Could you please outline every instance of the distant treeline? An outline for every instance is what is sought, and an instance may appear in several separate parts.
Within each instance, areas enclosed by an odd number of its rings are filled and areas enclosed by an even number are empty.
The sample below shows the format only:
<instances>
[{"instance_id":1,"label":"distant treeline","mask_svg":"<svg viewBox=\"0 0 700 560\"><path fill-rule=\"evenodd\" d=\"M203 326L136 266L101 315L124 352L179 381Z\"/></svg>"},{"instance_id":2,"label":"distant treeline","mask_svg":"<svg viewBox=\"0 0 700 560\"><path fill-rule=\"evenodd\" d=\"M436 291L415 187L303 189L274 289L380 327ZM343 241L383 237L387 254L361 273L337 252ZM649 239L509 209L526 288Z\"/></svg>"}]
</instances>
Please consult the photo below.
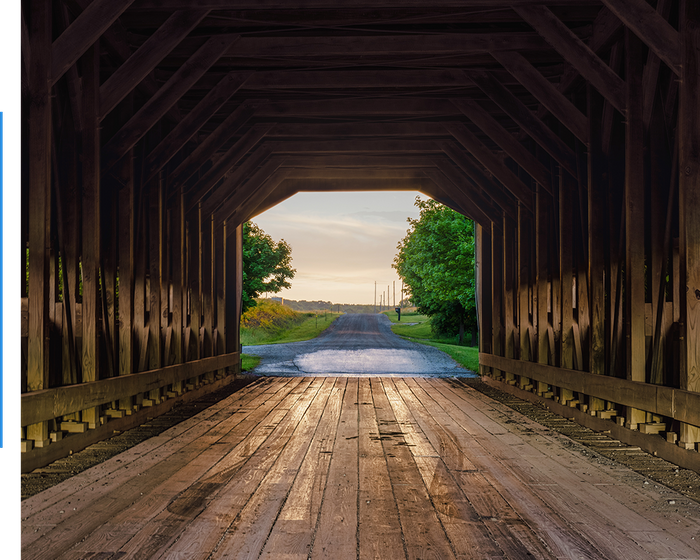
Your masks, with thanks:
<instances>
[{"instance_id":1,"label":"distant treeline","mask_svg":"<svg viewBox=\"0 0 700 560\"><path fill-rule=\"evenodd\" d=\"M331 306L333 312L354 313L371 313L378 312L379 308L372 305L358 304L345 304L333 303L329 301L312 301L302 300L300 301L284 299L279 297L273 297L271 300L281 302L295 311L306 312L327 312L331 311ZM384 306L382 310L387 309Z\"/></svg>"}]
</instances>

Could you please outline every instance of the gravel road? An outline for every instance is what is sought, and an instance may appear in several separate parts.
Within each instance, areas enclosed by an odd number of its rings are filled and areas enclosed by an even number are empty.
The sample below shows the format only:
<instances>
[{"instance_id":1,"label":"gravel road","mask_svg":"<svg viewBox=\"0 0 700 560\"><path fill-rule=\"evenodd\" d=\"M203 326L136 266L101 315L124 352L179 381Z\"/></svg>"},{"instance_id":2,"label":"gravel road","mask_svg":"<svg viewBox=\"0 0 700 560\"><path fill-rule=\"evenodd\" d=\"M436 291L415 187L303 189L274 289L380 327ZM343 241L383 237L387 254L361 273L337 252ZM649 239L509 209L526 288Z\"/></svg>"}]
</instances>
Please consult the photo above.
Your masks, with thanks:
<instances>
[{"instance_id":1,"label":"gravel road","mask_svg":"<svg viewBox=\"0 0 700 560\"><path fill-rule=\"evenodd\" d=\"M347 314L340 317L316 339L302 342L253 346L243 346L243 353L262 357L261 364L251 373L263 375L298 376L309 375L326 375L331 376L364 374L371 375L424 375L442 377L477 377L474 373L457 364L451 357L435 348L407 341L394 334L390 328L391 322L384 314Z\"/></svg>"}]
</instances>

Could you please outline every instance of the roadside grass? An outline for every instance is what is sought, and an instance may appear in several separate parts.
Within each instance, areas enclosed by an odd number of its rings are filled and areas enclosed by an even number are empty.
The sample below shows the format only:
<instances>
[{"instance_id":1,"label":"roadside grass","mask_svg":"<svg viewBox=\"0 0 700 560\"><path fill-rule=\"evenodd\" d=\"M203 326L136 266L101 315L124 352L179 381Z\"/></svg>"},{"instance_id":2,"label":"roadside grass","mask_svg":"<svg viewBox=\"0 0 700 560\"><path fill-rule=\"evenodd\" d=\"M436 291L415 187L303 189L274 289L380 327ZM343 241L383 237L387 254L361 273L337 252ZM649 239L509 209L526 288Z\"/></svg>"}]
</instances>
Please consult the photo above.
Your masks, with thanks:
<instances>
[{"instance_id":1,"label":"roadside grass","mask_svg":"<svg viewBox=\"0 0 700 560\"><path fill-rule=\"evenodd\" d=\"M401 323L406 322L416 322L420 323L424 322L429 321L429 317L422 315L416 311L410 311L408 312L402 311L401 316ZM392 310L381 312L389 318L392 323L398 323L398 314Z\"/></svg>"},{"instance_id":2,"label":"roadside grass","mask_svg":"<svg viewBox=\"0 0 700 560\"><path fill-rule=\"evenodd\" d=\"M260 362L261 358L257 356L242 354L241 357L242 359L241 368L243 372L249 371L255 368Z\"/></svg>"},{"instance_id":3,"label":"roadside grass","mask_svg":"<svg viewBox=\"0 0 700 560\"><path fill-rule=\"evenodd\" d=\"M276 344L309 340L317 336L332 324L332 322L340 316L340 314L330 313L316 315L313 313L300 313L303 319L299 324L287 328L271 331L256 329L248 329L241 326L241 344L246 345Z\"/></svg>"},{"instance_id":4,"label":"roadside grass","mask_svg":"<svg viewBox=\"0 0 700 560\"><path fill-rule=\"evenodd\" d=\"M299 313L277 303L262 300L242 317L240 332L241 344L245 346L294 342L309 340L316 337L333 323L341 314L328 312L320 313ZM256 367L262 358L251 354L242 354L242 371L248 371Z\"/></svg>"},{"instance_id":5,"label":"roadside grass","mask_svg":"<svg viewBox=\"0 0 700 560\"><path fill-rule=\"evenodd\" d=\"M385 312L393 322L391 328L394 333L408 340L435 347L451 356L459 364L475 373L479 373L478 347L464 346L457 343L458 337L436 337L432 331L429 318L423 315L402 313L402 319L401 323L396 322L398 318L394 311ZM413 325L403 324L406 316L406 323L418 323Z\"/></svg>"}]
</instances>

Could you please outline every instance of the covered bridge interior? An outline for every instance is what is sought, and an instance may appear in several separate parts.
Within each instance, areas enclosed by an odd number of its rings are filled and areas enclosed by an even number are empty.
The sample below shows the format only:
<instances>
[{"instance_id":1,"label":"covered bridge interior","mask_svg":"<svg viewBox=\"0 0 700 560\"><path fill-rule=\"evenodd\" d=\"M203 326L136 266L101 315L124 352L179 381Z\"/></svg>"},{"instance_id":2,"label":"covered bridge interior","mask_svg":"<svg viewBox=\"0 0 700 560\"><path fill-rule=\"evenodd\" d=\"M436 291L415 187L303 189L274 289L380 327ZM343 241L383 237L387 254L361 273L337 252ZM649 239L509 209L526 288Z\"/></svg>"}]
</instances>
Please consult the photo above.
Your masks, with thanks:
<instances>
[{"instance_id":1,"label":"covered bridge interior","mask_svg":"<svg viewBox=\"0 0 700 560\"><path fill-rule=\"evenodd\" d=\"M417 190L474 219L478 226L478 297L482 374L492 385L543 401L559 412L700 472L697 448L700 432L700 3L692 0L381 0L237 0L22 0L22 404L23 470L30 470L169 409L179 399L197 396L229 382L240 368L241 224L299 191Z\"/></svg>"}]
</instances>

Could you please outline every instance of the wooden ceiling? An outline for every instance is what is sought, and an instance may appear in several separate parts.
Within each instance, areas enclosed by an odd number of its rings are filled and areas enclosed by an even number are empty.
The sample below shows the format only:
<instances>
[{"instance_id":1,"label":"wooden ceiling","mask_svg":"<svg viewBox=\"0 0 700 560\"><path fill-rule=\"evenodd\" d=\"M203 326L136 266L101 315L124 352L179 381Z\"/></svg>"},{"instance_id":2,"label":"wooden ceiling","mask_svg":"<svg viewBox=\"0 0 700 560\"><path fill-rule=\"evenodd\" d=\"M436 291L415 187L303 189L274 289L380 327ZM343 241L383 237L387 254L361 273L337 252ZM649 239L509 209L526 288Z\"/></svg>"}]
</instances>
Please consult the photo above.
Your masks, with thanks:
<instances>
[{"instance_id":1,"label":"wooden ceiling","mask_svg":"<svg viewBox=\"0 0 700 560\"><path fill-rule=\"evenodd\" d=\"M439 0L432 2L413 0L242 0L65 0L54 14L52 83L70 93L62 98L79 104L80 56L98 39L100 47L100 108L103 176L114 172L115 164L135 147L143 157L141 175L145 187L161 177L172 195L183 189L186 210L201 206L219 220L243 221L300 190L419 189L484 224L517 214L518 204L531 211L537 187L551 193L561 168L580 181L589 130L586 112L586 84L596 88L621 119L625 109L625 86L620 53L624 20L673 72L679 65L672 2L636 0ZM25 67L32 62L25 48Z\"/></svg>"}]
</instances>

